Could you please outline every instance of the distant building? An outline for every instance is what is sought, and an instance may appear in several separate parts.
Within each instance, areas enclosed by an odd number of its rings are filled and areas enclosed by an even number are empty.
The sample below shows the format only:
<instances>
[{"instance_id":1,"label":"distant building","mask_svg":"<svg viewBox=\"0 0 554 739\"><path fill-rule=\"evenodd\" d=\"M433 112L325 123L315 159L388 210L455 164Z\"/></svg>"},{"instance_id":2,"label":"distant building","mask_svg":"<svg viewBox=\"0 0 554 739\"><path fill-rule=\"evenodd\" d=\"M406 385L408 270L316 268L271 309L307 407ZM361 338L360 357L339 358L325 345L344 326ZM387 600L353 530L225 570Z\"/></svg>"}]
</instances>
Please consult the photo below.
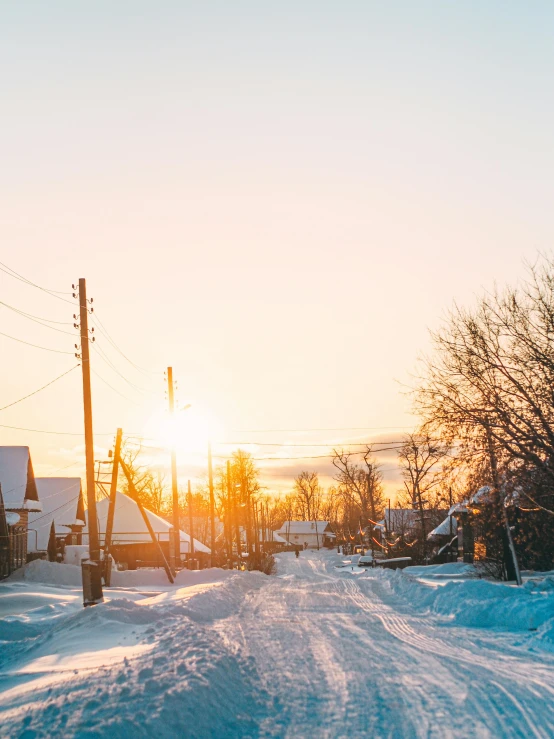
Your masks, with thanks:
<instances>
[{"instance_id":1,"label":"distant building","mask_svg":"<svg viewBox=\"0 0 554 739\"><path fill-rule=\"evenodd\" d=\"M276 533L283 538L290 544L312 549L313 548L330 547L334 546L336 537L332 531L328 521L286 521Z\"/></svg>"},{"instance_id":2,"label":"distant building","mask_svg":"<svg viewBox=\"0 0 554 739\"><path fill-rule=\"evenodd\" d=\"M30 513L42 511L33 470L29 447L23 446L0 446L0 488L2 493L3 511L0 527L1 544L0 551L0 577L5 577L14 570L26 564L27 557L28 518Z\"/></svg>"},{"instance_id":3,"label":"distant building","mask_svg":"<svg viewBox=\"0 0 554 739\"><path fill-rule=\"evenodd\" d=\"M56 538L62 549L65 544L77 545L82 543L82 531L85 525L85 510L83 493L80 477L37 477L35 480L42 508L42 513L33 512L29 514L28 527L28 552L46 552L48 545L52 522L54 523Z\"/></svg>"}]
</instances>

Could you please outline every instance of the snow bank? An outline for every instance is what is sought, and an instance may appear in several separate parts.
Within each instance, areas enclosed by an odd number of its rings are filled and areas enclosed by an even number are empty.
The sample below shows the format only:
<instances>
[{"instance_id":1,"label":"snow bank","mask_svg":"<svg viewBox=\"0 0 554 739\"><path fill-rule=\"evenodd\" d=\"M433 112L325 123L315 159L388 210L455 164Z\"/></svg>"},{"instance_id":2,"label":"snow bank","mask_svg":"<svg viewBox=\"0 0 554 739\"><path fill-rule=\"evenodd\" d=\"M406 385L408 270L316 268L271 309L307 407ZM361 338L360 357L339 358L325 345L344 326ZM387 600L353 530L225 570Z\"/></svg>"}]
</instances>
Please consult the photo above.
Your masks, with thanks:
<instances>
[{"instance_id":1,"label":"snow bank","mask_svg":"<svg viewBox=\"0 0 554 739\"><path fill-rule=\"evenodd\" d=\"M471 564L460 562L454 562L437 565L405 567L404 572L415 577L420 577L437 579L458 577L469 578L478 576L475 567Z\"/></svg>"},{"instance_id":2,"label":"snow bank","mask_svg":"<svg viewBox=\"0 0 554 739\"><path fill-rule=\"evenodd\" d=\"M186 587L220 581L231 577L235 571L212 568L204 570L183 570L177 573L174 585L171 586L163 569L145 569L121 571L112 570L112 587L134 588L143 586L168 587ZM46 560L35 560L15 572L8 580L21 580L59 586L81 587L82 583L82 578L79 552L79 567L72 564L50 562ZM82 547L72 547L77 551Z\"/></svg>"},{"instance_id":3,"label":"snow bank","mask_svg":"<svg viewBox=\"0 0 554 739\"><path fill-rule=\"evenodd\" d=\"M392 572L382 571L374 572L391 592L406 599L418 609L432 613L455 625L477 628L492 628L506 630L537 630L544 647L554 650L554 577L548 577L541 580L528 580L523 587L476 579L452 579L441 585L423 582L417 579L415 575L425 574L425 579L436 578L446 578L450 571L450 578L460 577L464 573L462 562L434 567L414 567ZM465 565L467 574L472 575L471 566Z\"/></svg>"},{"instance_id":4,"label":"snow bank","mask_svg":"<svg viewBox=\"0 0 554 739\"><path fill-rule=\"evenodd\" d=\"M15 571L7 581L20 580L43 583L60 586L69 586L73 587L82 585L81 568L73 565L61 564L44 560L34 560L22 568Z\"/></svg>"}]
</instances>

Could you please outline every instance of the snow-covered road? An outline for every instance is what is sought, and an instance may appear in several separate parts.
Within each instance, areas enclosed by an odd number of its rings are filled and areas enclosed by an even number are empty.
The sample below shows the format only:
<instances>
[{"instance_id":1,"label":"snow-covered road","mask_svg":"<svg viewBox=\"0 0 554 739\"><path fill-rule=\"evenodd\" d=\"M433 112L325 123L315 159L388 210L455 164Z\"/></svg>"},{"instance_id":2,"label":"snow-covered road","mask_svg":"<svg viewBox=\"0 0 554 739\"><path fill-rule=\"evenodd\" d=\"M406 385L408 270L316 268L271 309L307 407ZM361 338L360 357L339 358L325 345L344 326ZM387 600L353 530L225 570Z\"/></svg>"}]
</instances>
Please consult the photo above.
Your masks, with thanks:
<instances>
[{"instance_id":1,"label":"snow-covered road","mask_svg":"<svg viewBox=\"0 0 554 739\"><path fill-rule=\"evenodd\" d=\"M554 654L535 645L533 632L466 628L422 607L410 595L410 578L396 573L336 567L340 560L334 552L304 552L297 561L291 554L279 555L279 576L269 578L260 574L213 571L187 574L183 587L117 591L112 600L96 608L81 610L76 591L49 588L26 582L0 586L0 610L3 595L24 600L41 593L58 598L14 623L9 615L0 625L11 624L11 641L3 645L0 671L0 720L2 736L191 737L514 737L554 737ZM552 608L552 599L544 598L545 607Z\"/></svg>"}]
</instances>

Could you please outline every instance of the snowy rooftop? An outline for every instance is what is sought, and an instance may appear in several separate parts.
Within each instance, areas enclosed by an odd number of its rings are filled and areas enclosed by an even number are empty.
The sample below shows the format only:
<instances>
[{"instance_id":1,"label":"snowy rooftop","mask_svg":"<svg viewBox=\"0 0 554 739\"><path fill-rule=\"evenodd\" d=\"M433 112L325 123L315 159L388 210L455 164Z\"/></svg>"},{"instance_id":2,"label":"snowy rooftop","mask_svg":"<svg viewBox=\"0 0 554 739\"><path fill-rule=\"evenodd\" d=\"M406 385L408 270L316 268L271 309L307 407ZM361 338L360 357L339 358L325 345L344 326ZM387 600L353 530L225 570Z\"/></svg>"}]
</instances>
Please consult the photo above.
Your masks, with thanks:
<instances>
[{"instance_id":1,"label":"snowy rooftop","mask_svg":"<svg viewBox=\"0 0 554 739\"><path fill-rule=\"evenodd\" d=\"M116 495L116 501L114 517L112 543L117 544L136 542L149 542L151 539L138 506L132 498L118 491ZM159 541L168 541L171 524L146 508L148 518L155 533L160 534ZM105 534L106 528L109 500L105 499L97 503L98 526L101 534ZM190 539L188 534L180 531L181 553L187 553L189 549ZM194 547L197 552L210 553L210 549L194 538ZM102 535L101 544L104 539Z\"/></svg>"},{"instance_id":2,"label":"snowy rooftop","mask_svg":"<svg viewBox=\"0 0 554 739\"><path fill-rule=\"evenodd\" d=\"M81 477L55 477L39 478L35 480L43 512L37 512L29 514L29 524L28 547L29 551L43 551L47 549L52 520L54 521L57 534L64 535L70 532L69 526L84 518L84 509L81 488Z\"/></svg>"},{"instance_id":3,"label":"snowy rooftop","mask_svg":"<svg viewBox=\"0 0 554 739\"><path fill-rule=\"evenodd\" d=\"M438 526L429 533L428 540L436 536L449 536L452 531L453 536L457 531L457 520L453 517L447 516Z\"/></svg>"},{"instance_id":4,"label":"snowy rooftop","mask_svg":"<svg viewBox=\"0 0 554 739\"><path fill-rule=\"evenodd\" d=\"M25 446L0 446L0 482L5 508L9 510L40 510L39 499L33 472L29 448Z\"/></svg>"},{"instance_id":5,"label":"snowy rooftop","mask_svg":"<svg viewBox=\"0 0 554 739\"><path fill-rule=\"evenodd\" d=\"M482 486L470 499L470 504L474 505L485 504L491 502L492 498L492 494L490 486Z\"/></svg>"},{"instance_id":6,"label":"snowy rooftop","mask_svg":"<svg viewBox=\"0 0 554 739\"><path fill-rule=\"evenodd\" d=\"M285 521L278 531L278 533L284 536L291 535L309 535L322 534L329 525L329 521ZM326 532L326 536L330 534L330 532Z\"/></svg>"}]
</instances>

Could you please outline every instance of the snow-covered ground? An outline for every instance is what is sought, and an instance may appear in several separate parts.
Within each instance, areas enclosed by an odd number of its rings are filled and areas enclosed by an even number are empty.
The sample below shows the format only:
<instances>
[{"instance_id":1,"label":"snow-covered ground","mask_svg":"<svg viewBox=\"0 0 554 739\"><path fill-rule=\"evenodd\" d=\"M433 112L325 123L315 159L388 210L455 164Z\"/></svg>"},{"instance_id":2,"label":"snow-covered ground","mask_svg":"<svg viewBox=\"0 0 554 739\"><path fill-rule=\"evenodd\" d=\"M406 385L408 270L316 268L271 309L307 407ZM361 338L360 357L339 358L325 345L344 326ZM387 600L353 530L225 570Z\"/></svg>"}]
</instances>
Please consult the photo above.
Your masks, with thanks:
<instances>
[{"instance_id":1,"label":"snow-covered ground","mask_svg":"<svg viewBox=\"0 0 554 739\"><path fill-rule=\"evenodd\" d=\"M471 578L471 569L458 565L390 571L346 567L333 552L303 552L297 561L291 553L278 556L278 577L216 570L180 573L174 586L167 585L162 572L117 573L102 605L83 610L78 567L32 562L22 576L0 583L0 735L10 737L296 737L554 737L554 579L528 579L523 589Z\"/></svg>"}]
</instances>

